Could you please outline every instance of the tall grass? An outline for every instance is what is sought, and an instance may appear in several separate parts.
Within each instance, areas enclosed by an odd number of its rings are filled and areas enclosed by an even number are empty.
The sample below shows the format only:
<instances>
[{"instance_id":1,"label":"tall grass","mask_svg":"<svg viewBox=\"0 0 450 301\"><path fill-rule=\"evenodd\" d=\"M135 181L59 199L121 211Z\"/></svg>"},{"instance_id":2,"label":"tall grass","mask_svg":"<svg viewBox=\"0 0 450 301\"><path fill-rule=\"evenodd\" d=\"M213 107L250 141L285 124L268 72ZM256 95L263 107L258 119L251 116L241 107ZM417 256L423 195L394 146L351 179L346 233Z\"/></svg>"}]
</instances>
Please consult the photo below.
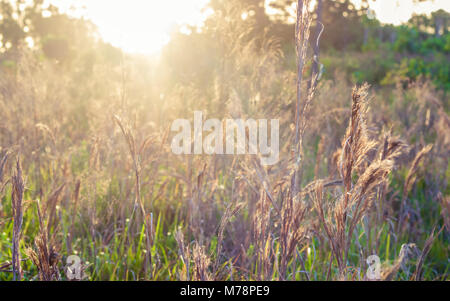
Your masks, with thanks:
<instances>
[{"instance_id":1,"label":"tall grass","mask_svg":"<svg viewBox=\"0 0 450 301\"><path fill-rule=\"evenodd\" d=\"M67 257L79 255L87 279L95 280L366 280L367 257L378 254L382 264L381 280L443 280L448 277L449 185L450 125L443 94L423 80L406 87L398 86L386 91L364 85L352 88L337 72L334 81L325 81L309 71L311 14L308 1L299 1L295 43L297 52L293 69L282 65L291 58L283 57L278 42L272 39L253 40L248 38L249 25L242 20L218 16L211 25L217 32L218 61L206 86L195 80L181 81L169 91L149 91L146 80L133 65L133 57L124 57L124 64L114 70L100 67L81 85L76 84L79 74L60 70L58 65L50 62L38 64L32 53L23 50L16 72L0 78L0 196L0 280L67 280ZM188 118L200 108L207 117L280 118L280 163L270 167L262 166L257 156L175 156L170 151L170 122L177 118ZM9 159L19 153L21 160L14 163ZM228 7L228 14L237 14L238 10Z\"/></svg>"}]
</instances>

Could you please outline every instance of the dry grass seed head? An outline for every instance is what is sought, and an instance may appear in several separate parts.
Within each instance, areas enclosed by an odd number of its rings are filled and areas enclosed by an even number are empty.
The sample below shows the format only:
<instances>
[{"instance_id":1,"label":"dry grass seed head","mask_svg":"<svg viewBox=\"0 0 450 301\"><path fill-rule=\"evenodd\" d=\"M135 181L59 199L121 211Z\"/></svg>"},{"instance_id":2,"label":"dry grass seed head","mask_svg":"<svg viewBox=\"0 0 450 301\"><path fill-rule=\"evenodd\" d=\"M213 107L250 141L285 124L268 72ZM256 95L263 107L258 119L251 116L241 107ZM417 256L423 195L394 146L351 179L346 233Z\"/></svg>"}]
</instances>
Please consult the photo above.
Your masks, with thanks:
<instances>
[{"instance_id":1,"label":"dry grass seed head","mask_svg":"<svg viewBox=\"0 0 450 301\"><path fill-rule=\"evenodd\" d=\"M39 235L35 239L34 244L34 248L29 248L25 251L37 268L39 273L39 279L42 281L51 281L60 280L58 265L60 260L60 256L58 253L58 248L53 238L49 240L49 228L44 219L41 213L39 202L38 200L36 203L38 217L39 221L40 229Z\"/></svg>"},{"instance_id":2,"label":"dry grass seed head","mask_svg":"<svg viewBox=\"0 0 450 301\"><path fill-rule=\"evenodd\" d=\"M413 161L407 175L404 186L403 195L403 199L407 199L406 198L408 194L411 190L416 178L416 174L418 170L420 164L427 154L432 150L433 146L432 144L429 144L420 151L418 152Z\"/></svg>"},{"instance_id":3,"label":"dry grass seed head","mask_svg":"<svg viewBox=\"0 0 450 301\"><path fill-rule=\"evenodd\" d=\"M403 244L400 251L399 256L395 261L393 265L383 271L382 272L381 279L384 281L390 281L394 280L398 273L399 269L406 269L407 264L413 259L418 257L420 255L420 251L414 243L410 243L408 244Z\"/></svg>"},{"instance_id":4,"label":"dry grass seed head","mask_svg":"<svg viewBox=\"0 0 450 301\"><path fill-rule=\"evenodd\" d=\"M14 276L14 280L21 280L22 276L22 272L20 262L20 241L22 233L23 213L23 205L24 183L22 175L22 170L20 162L17 157L16 164L16 169L15 173L12 178L12 209L14 222L13 229L12 254L12 261Z\"/></svg>"},{"instance_id":5,"label":"dry grass seed head","mask_svg":"<svg viewBox=\"0 0 450 301\"><path fill-rule=\"evenodd\" d=\"M201 246L197 243L195 243L193 249L192 256L193 254L194 272L194 281L208 281L212 280L209 272L209 268L211 261L208 255L206 254L204 246Z\"/></svg>"}]
</instances>

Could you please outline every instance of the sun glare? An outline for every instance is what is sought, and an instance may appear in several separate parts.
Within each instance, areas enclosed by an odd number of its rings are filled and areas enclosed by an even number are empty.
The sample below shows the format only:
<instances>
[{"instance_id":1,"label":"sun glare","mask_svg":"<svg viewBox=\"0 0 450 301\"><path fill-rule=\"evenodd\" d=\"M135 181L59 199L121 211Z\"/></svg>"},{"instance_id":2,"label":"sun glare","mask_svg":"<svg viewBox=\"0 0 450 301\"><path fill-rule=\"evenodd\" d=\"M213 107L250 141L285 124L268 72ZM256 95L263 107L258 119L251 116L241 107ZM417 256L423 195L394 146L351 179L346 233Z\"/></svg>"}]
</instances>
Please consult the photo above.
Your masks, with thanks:
<instances>
[{"instance_id":1,"label":"sun glare","mask_svg":"<svg viewBox=\"0 0 450 301\"><path fill-rule=\"evenodd\" d=\"M208 2L208 0L119 0L79 0L75 1L67 0L64 2L60 0L51 2L62 10L87 17L95 23L98 27L99 32L103 39L113 45L121 48L125 51L135 53L156 53L170 40L170 32L178 26L183 24L196 25L201 25L205 18L205 13L201 11ZM70 7L82 8L81 11L72 11Z\"/></svg>"}]
</instances>

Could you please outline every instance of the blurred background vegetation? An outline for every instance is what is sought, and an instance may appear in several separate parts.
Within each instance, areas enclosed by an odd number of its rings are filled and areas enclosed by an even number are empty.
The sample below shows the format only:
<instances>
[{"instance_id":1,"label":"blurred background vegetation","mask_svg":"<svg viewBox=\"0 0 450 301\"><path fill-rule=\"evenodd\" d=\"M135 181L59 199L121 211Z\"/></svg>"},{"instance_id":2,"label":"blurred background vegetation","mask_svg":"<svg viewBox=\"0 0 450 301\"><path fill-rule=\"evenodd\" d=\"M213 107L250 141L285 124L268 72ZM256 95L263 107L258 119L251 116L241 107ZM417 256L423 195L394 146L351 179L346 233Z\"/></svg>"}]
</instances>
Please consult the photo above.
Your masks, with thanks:
<instances>
[{"instance_id":1,"label":"blurred background vegetation","mask_svg":"<svg viewBox=\"0 0 450 301\"><path fill-rule=\"evenodd\" d=\"M365 4L358 8L349 0L343 1L323 0L318 2L314 16L313 27L322 22L325 29L320 40L321 63L323 64L323 75L327 78L333 78L336 70L344 71L345 80L355 83L367 82L381 86L392 85L399 81L404 82L417 79L422 76L430 79L440 89L449 90L449 54L450 50L449 13L443 10L436 11L430 15L414 15L407 23L397 26L380 24ZM198 84L209 85L210 75L220 63L224 47L218 43L218 16L223 19L230 18L235 22L231 26L245 26L252 29L245 33L244 39L260 41L264 39L274 38L280 43L285 57L286 68L295 68L295 50L293 42L294 28L292 12L295 1L281 0L269 2L273 13L268 15L264 0L254 0L228 1L212 0L208 5L213 11L201 29L185 26L181 32L174 28L170 41L163 50L158 72L153 72L158 66L141 66L142 72L155 75L159 78L164 77L162 84L169 89L186 79L190 81L203 81ZM121 64L123 52L102 40L93 23L84 19L77 19L58 12L58 8L52 5L44 5L44 1L20 1L1 1L0 38L0 57L2 70L14 72L17 61L18 48L25 47L32 49L41 60L52 61L66 71L74 71L87 78L99 64L113 67ZM315 41L320 31L314 29L311 41Z\"/></svg>"}]
</instances>

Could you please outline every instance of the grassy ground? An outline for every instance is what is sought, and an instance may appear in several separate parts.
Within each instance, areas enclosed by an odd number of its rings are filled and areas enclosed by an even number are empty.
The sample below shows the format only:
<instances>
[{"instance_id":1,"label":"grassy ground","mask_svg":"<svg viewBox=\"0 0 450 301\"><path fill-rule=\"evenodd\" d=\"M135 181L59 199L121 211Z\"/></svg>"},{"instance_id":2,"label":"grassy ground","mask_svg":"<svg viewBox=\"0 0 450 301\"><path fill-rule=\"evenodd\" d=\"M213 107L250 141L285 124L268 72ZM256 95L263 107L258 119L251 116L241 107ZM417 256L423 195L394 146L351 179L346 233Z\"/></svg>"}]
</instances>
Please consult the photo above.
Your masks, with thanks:
<instances>
[{"instance_id":1,"label":"grassy ground","mask_svg":"<svg viewBox=\"0 0 450 301\"><path fill-rule=\"evenodd\" d=\"M374 175L378 178L366 188L360 206L352 196L347 212L348 220L343 221L343 202L345 187L340 183L335 187L326 187L330 179L341 181L339 167L343 163L328 161L326 156L333 148L322 135L306 137L317 144L306 152L302 176L313 184L305 185L298 198L290 197L289 176L292 172L289 161L265 171L264 180L259 179L254 171L263 169L252 158L188 157L177 158L169 154L165 142L155 135L139 147L139 154L130 153L124 137L129 137L134 145L133 129L111 124L112 136L104 135L101 139L80 140L76 148L67 149L57 144L64 136L51 137L51 130L37 132L40 138L34 141L39 151L33 151L29 140L21 146L12 147L3 170L1 210L0 262L5 262L0 275L3 280L12 280L11 266L14 225L12 202L14 185L9 176L17 173L16 158L20 160L25 186L22 203L23 219L19 248L24 281L46 277L50 279L65 279L63 268L69 255L78 255L82 260L89 280L177 280L181 279L254 280L289 280L364 279L368 265L364 259L375 253L380 257L384 277L393 272L392 279L407 280L417 277L429 280L445 280L448 273L448 232L442 228L448 216L448 188L444 189L449 170L435 172L440 159L438 145L421 153L422 147L418 143L416 148L386 134L380 142L363 142L370 146L363 152L369 163L365 163L352 173L350 187L360 187L367 176ZM395 165L386 167L376 166L385 144L394 147L398 142ZM422 256L422 277L416 274L416 266ZM50 268L42 272L43 260ZM359 198L354 188L347 192ZM41 227L38 212L38 205L42 214ZM334 175L326 177L320 176L334 171Z\"/></svg>"},{"instance_id":2,"label":"grassy ground","mask_svg":"<svg viewBox=\"0 0 450 301\"><path fill-rule=\"evenodd\" d=\"M426 80L398 81L396 86L354 88L340 71L316 81L309 79L309 65L305 64L300 90L301 96L296 110L298 75L294 64L308 55L300 39L299 54L289 68L276 41L247 42L237 30L217 42L223 54L209 73L192 75L159 89L159 78L142 71L141 59L124 56L122 65L97 64L88 73L81 63L71 68L52 61L42 61L38 54L28 51L18 51L16 69L3 71L0 81L0 280L67 280L66 268L77 263L69 260L73 254L80 258L86 280L367 280L368 257L377 254L381 264L379 280L447 280L449 271L450 190L447 183L450 173L450 127L448 96ZM272 166L262 166L256 156L176 156L170 150L172 120L179 118L192 119L194 110L202 110L207 118L280 118L280 162Z\"/></svg>"}]
</instances>

